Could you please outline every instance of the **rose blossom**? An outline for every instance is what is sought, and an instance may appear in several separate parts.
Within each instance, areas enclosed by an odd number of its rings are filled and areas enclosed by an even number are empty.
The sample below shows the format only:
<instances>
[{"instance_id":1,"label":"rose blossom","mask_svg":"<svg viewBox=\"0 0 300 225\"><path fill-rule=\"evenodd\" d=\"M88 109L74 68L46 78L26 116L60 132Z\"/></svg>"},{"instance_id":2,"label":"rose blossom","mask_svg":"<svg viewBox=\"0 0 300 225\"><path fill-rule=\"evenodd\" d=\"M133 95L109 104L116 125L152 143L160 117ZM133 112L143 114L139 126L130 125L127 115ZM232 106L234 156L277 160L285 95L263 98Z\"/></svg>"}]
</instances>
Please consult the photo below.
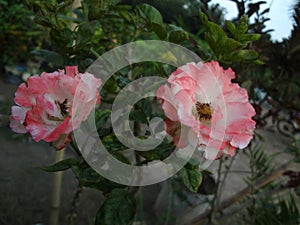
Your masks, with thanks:
<instances>
[{"instance_id":1,"label":"rose blossom","mask_svg":"<svg viewBox=\"0 0 300 225\"><path fill-rule=\"evenodd\" d=\"M91 74L87 73L79 74L76 66L66 66L66 75L64 70L59 70L52 73L42 73L41 76L33 76L28 78L26 83L21 84L16 91L14 100L17 105L12 107L12 114L10 118L10 126L12 130L18 133L24 133L29 132L32 137L35 141L43 140L47 142L52 142L57 149L61 149L69 140L69 135L74 129L78 128L81 122L87 119L96 102L100 103L100 98L98 90L101 84L101 80L96 78ZM80 82L81 89L78 96L77 101L73 103L74 95Z\"/></svg>"},{"instance_id":2,"label":"rose blossom","mask_svg":"<svg viewBox=\"0 0 300 225\"><path fill-rule=\"evenodd\" d=\"M248 95L246 90L242 88L237 84L230 81L235 78L235 73L230 69L224 70L216 61L204 63L189 63L180 67L174 72L170 76L168 80L169 85L164 85L159 88L157 92L157 97L162 100L162 107L167 117L165 123L166 131L172 136L173 140L178 147L184 147L195 141L200 151L205 151L205 158L212 160L217 158L224 154L234 156L236 148L245 148L249 143L253 136L255 124L251 117L255 115L255 111L252 106L248 101ZM193 135L189 135L189 130L193 131Z\"/></svg>"}]
</instances>

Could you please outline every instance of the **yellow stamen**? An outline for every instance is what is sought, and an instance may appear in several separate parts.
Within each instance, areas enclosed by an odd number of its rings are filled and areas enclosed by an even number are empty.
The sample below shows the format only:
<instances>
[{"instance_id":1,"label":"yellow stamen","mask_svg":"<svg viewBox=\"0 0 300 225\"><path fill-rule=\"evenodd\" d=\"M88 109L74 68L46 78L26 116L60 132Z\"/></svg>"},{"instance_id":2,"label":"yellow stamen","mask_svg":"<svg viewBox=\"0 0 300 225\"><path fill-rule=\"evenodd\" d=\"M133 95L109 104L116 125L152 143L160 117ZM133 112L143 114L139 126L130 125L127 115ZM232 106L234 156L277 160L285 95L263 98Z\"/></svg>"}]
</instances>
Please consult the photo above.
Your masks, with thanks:
<instances>
[{"instance_id":1,"label":"yellow stamen","mask_svg":"<svg viewBox=\"0 0 300 225\"><path fill-rule=\"evenodd\" d=\"M197 116L200 121L209 121L213 118L212 117L213 110L209 103L204 103L196 102L195 106L196 108Z\"/></svg>"}]
</instances>

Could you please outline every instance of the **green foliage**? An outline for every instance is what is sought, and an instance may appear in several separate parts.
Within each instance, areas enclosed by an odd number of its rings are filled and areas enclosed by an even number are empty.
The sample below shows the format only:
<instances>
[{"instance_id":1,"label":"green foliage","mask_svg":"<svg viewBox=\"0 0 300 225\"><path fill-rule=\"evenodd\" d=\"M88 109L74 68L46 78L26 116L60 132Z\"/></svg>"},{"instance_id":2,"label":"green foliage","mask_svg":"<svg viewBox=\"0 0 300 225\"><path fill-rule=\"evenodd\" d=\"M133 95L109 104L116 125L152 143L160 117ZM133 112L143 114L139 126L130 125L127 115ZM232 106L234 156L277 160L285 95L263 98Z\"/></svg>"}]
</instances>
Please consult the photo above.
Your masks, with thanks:
<instances>
[{"instance_id":1,"label":"green foliage","mask_svg":"<svg viewBox=\"0 0 300 225\"><path fill-rule=\"evenodd\" d=\"M114 151L126 150L127 148L128 147L124 146L114 134L110 134L108 135L107 135L103 137L102 138L102 142L104 146L109 152Z\"/></svg>"},{"instance_id":2,"label":"green foliage","mask_svg":"<svg viewBox=\"0 0 300 225\"><path fill-rule=\"evenodd\" d=\"M223 19L223 11L219 4L213 4L209 6L206 1L192 0L188 1L184 0L162 0L164 1L158 0L122 0L121 3L128 4L134 6L144 3L149 4L156 8L162 15L165 22L182 27L187 31L195 35L199 31L200 23L200 19L196 16L200 8L204 11L208 13L210 17L217 23L222 23Z\"/></svg>"},{"instance_id":3,"label":"green foliage","mask_svg":"<svg viewBox=\"0 0 300 225\"><path fill-rule=\"evenodd\" d=\"M154 149L153 150L145 151L136 151L138 155L144 158L145 160L146 161L142 163L146 163L155 160L163 160L166 158L174 151L175 147L173 143L171 141L171 143L166 139L164 139L162 143Z\"/></svg>"},{"instance_id":4,"label":"green foliage","mask_svg":"<svg viewBox=\"0 0 300 225\"><path fill-rule=\"evenodd\" d=\"M173 42L178 44L183 42L184 41L188 40L189 36L188 32L184 31L181 27L178 27L174 25L170 25L168 26L172 29L169 34L169 38L168 38L170 42Z\"/></svg>"},{"instance_id":5,"label":"green foliage","mask_svg":"<svg viewBox=\"0 0 300 225\"><path fill-rule=\"evenodd\" d=\"M109 193L115 189L113 188L120 188L125 187L121 185L113 182L103 177L97 172L90 167L86 162L83 161L72 165L71 168L73 172L79 181L81 185L92 188L97 189L104 192L105 193Z\"/></svg>"},{"instance_id":6,"label":"green foliage","mask_svg":"<svg viewBox=\"0 0 300 225\"><path fill-rule=\"evenodd\" d=\"M133 41L147 39L162 40L184 45L194 50L205 60L215 59L223 63L230 64L248 62L261 63L257 51L252 48L253 42L258 40L261 36L249 30L247 17L241 17L237 24L229 21L225 21L226 28L222 28L216 21L222 17L218 7L214 7L218 16L213 16L208 12L209 17L202 13L198 14L198 7L208 9L207 2L199 4L199 1L169 1L155 1L155 2L173 10L184 10L184 14L174 14L176 21L165 17L164 13L159 10L151 4L142 3L130 5L119 4L121 1L97 0L83 0L78 8L71 10L72 0L50 1L26 0L27 4L35 13L35 21L47 29L51 42L51 49L37 49L31 53L41 56L55 66L61 68L66 65L78 65L81 71L85 70L97 57L113 48ZM107 194L107 198L97 213L96 225L127 224L132 224L135 213L135 200L130 188L117 184L106 179L93 170L84 160L80 159L68 159L43 169L51 172L72 169L81 185L99 190ZM110 119L112 103L119 91L135 79L152 75L167 77L175 68L160 63L150 62L134 64L122 69L112 76L104 85L101 91L101 106L96 110L95 118L98 134L103 144L113 157L122 162L129 164L134 164L122 153L128 148L121 143L113 132ZM137 129L140 125L148 126L149 120L157 116L163 118L163 114L152 98L146 98L136 103L129 116L130 124ZM156 160L165 160L175 149L175 145L166 138L159 146L150 151L135 151L136 165L144 165ZM199 170L198 164L191 161L178 173L186 188L196 193L202 181L202 174ZM271 170L271 159L258 149L251 152L253 175L248 182L252 182ZM141 139L146 139L150 133L150 127L144 134L134 134ZM187 25L191 18L196 18L192 26L181 27L177 24ZM125 99L130 99L137 95L133 92L129 92ZM166 52L164 56L176 60L172 55ZM192 33L186 32L197 28L197 32ZM205 40L201 37L204 31ZM214 21L210 18L219 18ZM176 9L173 5L180 6Z\"/></svg>"},{"instance_id":7,"label":"green foliage","mask_svg":"<svg viewBox=\"0 0 300 225\"><path fill-rule=\"evenodd\" d=\"M113 225L111 224L120 225L128 225L132 224L135 215L136 207L136 203L135 199L132 194L128 193L129 192L123 189L114 189L108 196L107 198L99 210L98 210L96 218L95 225Z\"/></svg>"},{"instance_id":8,"label":"green foliage","mask_svg":"<svg viewBox=\"0 0 300 225\"><path fill-rule=\"evenodd\" d=\"M243 216L241 224L269 225L278 224L290 224L290 225L299 223L300 213L298 205L300 198L296 194L293 189L288 190L289 186L288 183L284 184L285 180L276 179L271 182L258 189L253 189L245 204L246 210L245 214L241 213ZM246 181L250 187L257 181L262 179L267 174L271 174L275 170L274 159L280 153L275 153L268 155L261 146L258 145L250 149L250 158L251 176ZM242 202L240 207L244 207Z\"/></svg>"},{"instance_id":9,"label":"green foliage","mask_svg":"<svg viewBox=\"0 0 300 225\"><path fill-rule=\"evenodd\" d=\"M300 211L298 207L298 204L300 200L299 196L294 195L290 194L285 197L277 197L273 199L271 198L267 200L261 200L257 201L257 206L254 212L255 218L247 218L246 221L249 221L248 224L263 225L281 225L283 224L288 225L292 225L299 224L300 220Z\"/></svg>"},{"instance_id":10,"label":"green foliage","mask_svg":"<svg viewBox=\"0 0 300 225\"><path fill-rule=\"evenodd\" d=\"M3 66L8 65L15 63L23 63L27 60L28 56L28 51L33 49L37 46L40 46L46 40L43 40L44 36L40 27L36 25L32 19L32 12L28 10L21 0L2 0L0 3L1 12L0 10L0 53L1 51L0 66L1 70L3 70Z\"/></svg>"},{"instance_id":11,"label":"green foliage","mask_svg":"<svg viewBox=\"0 0 300 225\"><path fill-rule=\"evenodd\" d=\"M64 64L64 62L62 56L57 53L53 51L49 51L44 49L38 49L40 50L35 50L31 51L31 54L38 56L39 56L45 59L46 61L51 62L52 65L59 66Z\"/></svg>"},{"instance_id":12,"label":"green foliage","mask_svg":"<svg viewBox=\"0 0 300 225\"><path fill-rule=\"evenodd\" d=\"M85 186L86 187L97 189L104 192L105 193L109 193L115 188L122 188L125 186L110 181L100 175L94 170L80 157L81 158L72 158L63 160L53 165L47 167L43 167L42 170L49 172L53 172L62 171L69 169L72 169L73 172L79 181L81 185ZM128 161L125 157L120 154L119 155L115 154L114 153L114 157L115 157L121 161L125 162L129 162Z\"/></svg>"},{"instance_id":13,"label":"green foliage","mask_svg":"<svg viewBox=\"0 0 300 225\"><path fill-rule=\"evenodd\" d=\"M140 4L142 5L138 5L136 8L137 11L139 16L145 19L148 24L150 25L154 23L154 24L163 25L163 19L160 13L157 9L152 6L148 4Z\"/></svg>"},{"instance_id":14,"label":"green foliage","mask_svg":"<svg viewBox=\"0 0 300 225\"><path fill-rule=\"evenodd\" d=\"M111 114L111 110L107 109L108 110L101 109L103 110L96 110L95 115L95 120L98 133L99 137L101 137L109 134L111 130L110 124L108 124L108 120L109 120Z\"/></svg>"},{"instance_id":15,"label":"green foliage","mask_svg":"<svg viewBox=\"0 0 300 225\"><path fill-rule=\"evenodd\" d=\"M261 35L257 34L245 34L248 30L248 18L245 16L240 18L237 28L231 21L226 21L226 25L231 34L233 38L229 37L225 32L222 27L213 22L209 21L207 17L204 13L200 12L200 17L202 22L206 28L205 39L213 52L214 58L218 61L230 64L234 62L249 62L262 63L259 59L259 54L254 50L248 49L248 44L259 39Z\"/></svg>"},{"instance_id":16,"label":"green foliage","mask_svg":"<svg viewBox=\"0 0 300 225\"><path fill-rule=\"evenodd\" d=\"M198 189L201 184L202 180L202 175L199 168L198 164L194 165L191 163L187 163L180 171L180 176L184 185L191 191L193 192L197 192Z\"/></svg>"},{"instance_id":17,"label":"green foliage","mask_svg":"<svg viewBox=\"0 0 300 225\"><path fill-rule=\"evenodd\" d=\"M144 112L140 110L132 110L130 113L129 118L130 120L141 123L145 124L149 123L148 122L147 118Z\"/></svg>"},{"instance_id":18,"label":"green foliage","mask_svg":"<svg viewBox=\"0 0 300 225\"><path fill-rule=\"evenodd\" d=\"M274 153L270 155L266 153L264 147L260 145L256 145L249 150L250 163L251 171L251 176L246 181L250 184L256 181L260 178L267 174L271 173L274 169L274 165L273 162L274 158L278 156L280 154L278 153Z\"/></svg>"},{"instance_id":19,"label":"green foliage","mask_svg":"<svg viewBox=\"0 0 300 225\"><path fill-rule=\"evenodd\" d=\"M82 6L74 10L76 17L72 16L72 12L68 6L73 1L62 1L61 5L55 1L51 2L27 0L27 5L35 11L35 21L49 30L53 50L64 58L59 60L60 67L71 64L79 65L81 69L86 69L94 59L103 53L116 46L141 38L145 35L154 39L165 39L167 35L167 25L163 23L162 15L153 7L146 4L138 5L131 12L130 7L123 5L116 5L119 1L98 1L86 0L82 1ZM42 55L47 59L52 59L51 52L42 51ZM71 25L76 28L71 30Z\"/></svg>"},{"instance_id":20,"label":"green foliage","mask_svg":"<svg viewBox=\"0 0 300 225\"><path fill-rule=\"evenodd\" d=\"M247 69L243 76L238 77L239 81L242 82L248 80L252 82L251 89L255 87L263 91L267 94L268 98L275 102L272 107L279 108L282 110L291 111L293 110L298 111L300 110L299 103L300 83L299 76L300 69L298 61L300 60L298 52L300 43L300 28L299 30L300 20L299 3L296 3L293 12L294 26L291 32L291 36L281 41L271 41L268 33L270 30L265 31L265 23L268 19L264 17L267 11L257 12L258 18L256 19L254 24L250 25L250 29L253 33L255 31L261 33L261 38L257 41L254 44L255 49L260 52L260 57L265 63L263 67L252 67ZM254 92L250 92L250 96L253 100L255 97ZM237 68L240 70L241 67Z\"/></svg>"},{"instance_id":21,"label":"green foliage","mask_svg":"<svg viewBox=\"0 0 300 225\"><path fill-rule=\"evenodd\" d=\"M84 70L99 56L105 52L117 46L133 41L141 39L155 39L166 40L176 43L181 43L188 40L189 36L182 28L164 23L162 16L158 10L149 4L142 4L136 5L132 10L130 6L118 4L118 1L105 1L85 0L81 2L81 6L71 11L70 5L72 1L63 1L59 4L55 1L46 1L26 0L27 5L35 12L35 22L41 25L48 29L51 41L52 47L51 51L39 50L32 53L42 56L48 61L58 67L62 67L66 65L79 65L80 70ZM52 50L58 54L57 60L50 61L53 57ZM75 13L76 16L71 16Z\"/></svg>"},{"instance_id":22,"label":"green foliage","mask_svg":"<svg viewBox=\"0 0 300 225\"><path fill-rule=\"evenodd\" d=\"M66 159L56 163L53 165L47 167L43 167L42 170L49 172L53 172L62 171L69 169L73 166L71 165L76 165L79 161L79 159L69 158L71 159Z\"/></svg>"}]
</instances>

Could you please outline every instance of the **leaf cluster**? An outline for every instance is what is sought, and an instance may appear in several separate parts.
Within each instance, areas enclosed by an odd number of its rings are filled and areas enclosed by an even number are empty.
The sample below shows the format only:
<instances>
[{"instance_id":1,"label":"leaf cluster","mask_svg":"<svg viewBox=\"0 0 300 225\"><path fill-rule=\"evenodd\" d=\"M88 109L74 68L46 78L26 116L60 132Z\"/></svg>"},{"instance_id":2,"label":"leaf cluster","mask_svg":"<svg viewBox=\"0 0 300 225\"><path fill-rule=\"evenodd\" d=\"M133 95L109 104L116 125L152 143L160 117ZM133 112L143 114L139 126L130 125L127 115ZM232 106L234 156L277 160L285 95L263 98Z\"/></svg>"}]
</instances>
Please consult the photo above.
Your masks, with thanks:
<instances>
[{"instance_id":1,"label":"leaf cluster","mask_svg":"<svg viewBox=\"0 0 300 225\"><path fill-rule=\"evenodd\" d=\"M204 13L200 12L200 17L206 31L204 37L209 46L212 51L212 55L209 57L221 62L229 64L236 62L251 62L260 64L262 63L259 59L259 55L257 51L248 48L251 43L258 40L261 36L258 34L248 34L248 20L247 16L241 17L239 21L237 27L233 22L229 21L225 22L226 27L229 31L230 35L225 32L222 27L215 23L209 20L207 16Z\"/></svg>"}]
</instances>

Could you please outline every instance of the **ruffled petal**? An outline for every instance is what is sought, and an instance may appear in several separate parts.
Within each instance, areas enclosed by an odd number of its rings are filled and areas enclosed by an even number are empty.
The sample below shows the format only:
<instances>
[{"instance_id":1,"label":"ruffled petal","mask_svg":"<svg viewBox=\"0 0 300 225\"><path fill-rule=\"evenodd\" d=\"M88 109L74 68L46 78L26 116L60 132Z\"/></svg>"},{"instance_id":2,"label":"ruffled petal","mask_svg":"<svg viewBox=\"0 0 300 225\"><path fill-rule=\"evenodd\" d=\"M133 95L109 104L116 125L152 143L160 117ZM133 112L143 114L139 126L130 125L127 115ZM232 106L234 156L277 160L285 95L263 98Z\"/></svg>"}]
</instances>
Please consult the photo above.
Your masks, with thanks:
<instances>
[{"instance_id":1,"label":"ruffled petal","mask_svg":"<svg viewBox=\"0 0 300 225\"><path fill-rule=\"evenodd\" d=\"M251 118L255 115L255 111L249 102L247 91L238 85L231 82L235 77L235 73L230 69L224 70L216 61L205 63L190 63L178 68L175 72L171 74L168 80L171 85L169 86L165 85L159 89L157 94L160 99L163 99L162 103L162 107L166 115L171 121L175 121L182 124L196 133L198 140L198 144L205 153L206 158L213 160L224 154L234 156L236 148L245 148L252 139L255 123ZM173 138L174 142L178 144L178 132L174 132L174 129L167 118L167 131Z\"/></svg>"},{"instance_id":2,"label":"ruffled petal","mask_svg":"<svg viewBox=\"0 0 300 225\"><path fill-rule=\"evenodd\" d=\"M15 101L19 106L12 107L11 126L13 130L20 133L29 132L33 139L36 141L44 140L48 142L54 142L57 149L65 145L69 140L68 136L73 130L79 126L82 121L86 120L93 108L96 102L100 103L100 97L98 89L102 83L100 79L96 79L93 75L88 73L82 74L78 73L78 69L76 66L66 67L66 75L63 69L52 73L43 73L39 76L28 77L27 84L21 84L16 93ZM74 97L78 87L80 95L74 104ZM71 119L76 120L76 127L71 123Z\"/></svg>"},{"instance_id":3,"label":"ruffled petal","mask_svg":"<svg viewBox=\"0 0 300 225\"><path fill-rule=\"evenodd\" d=\"M26 114L29 109L30 108L26 108L17 106L12 106L12 114L10 117L10 127L14 132L21 133L27 133L27 131L25 128L24 124L26 116Z\"/></svg>"}]
</instances>

